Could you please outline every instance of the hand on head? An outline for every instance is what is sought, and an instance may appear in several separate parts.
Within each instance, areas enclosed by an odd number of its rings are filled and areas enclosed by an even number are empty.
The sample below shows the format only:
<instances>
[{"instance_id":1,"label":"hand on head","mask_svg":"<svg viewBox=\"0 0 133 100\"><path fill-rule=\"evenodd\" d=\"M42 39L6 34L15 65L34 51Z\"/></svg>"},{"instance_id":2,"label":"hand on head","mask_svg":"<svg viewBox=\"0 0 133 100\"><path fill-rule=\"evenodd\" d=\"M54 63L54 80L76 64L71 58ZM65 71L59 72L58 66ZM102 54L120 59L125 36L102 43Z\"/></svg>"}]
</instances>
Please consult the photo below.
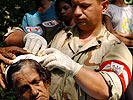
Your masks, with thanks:
<instances>
[{"instance_id":1,"label":"hand on head","mask_svg":"<svg viewBox=\"0 0 133 100\"><path fill-rule=\"evenodd\" d=\"M54 48L47 48L49 49L45 49L43 58L41 59L43 59L42 64L44 66L50 70L52 70L54 68L58 68L63 71L67 73L72 76L76 75L79 71L83 65L81 65L72 60L68 55L66 55L60 51Z\"/></svg>"},{"instance_id":2,"label":"hand on head","mask_svg":"<svg viewBox=\"0 0 133 100\"><path fill-rule=\"evenodd\" d=\"M15 46L11 46L9 47L1 47L0 50L0 61L1 59L4 63L8 64L12 64L12 60L16 58L16 54L28 54L28 52L21 48Z\"/></svg>"},{"instance_id":3,"label":"hand on head","mask_svg":"<svg viewBox=\"0 0 133 100\"><path fill-rule=\"evenodd\" d=\"M4 64L2 62L4 62L6 64L12 64L13 63L13 59L17 58L16 57L16 54L27 54L29 53L21 48L14 46L10 46L12 47L1 47L0 50L0 60L2 61L0 64L0 86L3 86L1 87L5 89L6 85L5 87L4 80L4 75L5 71Z\"/></svg>"},{"instance_id":4,"label":"hand on head","mask_svg":"<svg viewBox=\"0 0 133 100\"><path fill-rule=\"evenodd\" d=\"M25 45L24 49L31 53L35 54L36 55L41 56L42 53L47 46L47 41L41 36L34 33L29 33L25 35L24 39Z\"/></svg>"}]
</instances>

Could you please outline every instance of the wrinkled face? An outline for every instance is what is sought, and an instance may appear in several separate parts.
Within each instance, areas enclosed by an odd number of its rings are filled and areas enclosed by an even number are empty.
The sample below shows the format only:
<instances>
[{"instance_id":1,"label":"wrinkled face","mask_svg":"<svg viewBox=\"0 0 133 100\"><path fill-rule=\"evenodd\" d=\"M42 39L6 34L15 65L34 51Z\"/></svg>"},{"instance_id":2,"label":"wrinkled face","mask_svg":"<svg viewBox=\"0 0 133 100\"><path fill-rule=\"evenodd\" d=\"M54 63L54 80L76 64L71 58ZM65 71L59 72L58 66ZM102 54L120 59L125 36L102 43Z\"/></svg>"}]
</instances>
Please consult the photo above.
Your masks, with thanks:
<instances>
[{"instance_id":1,"label":"wrinkled face","mask_svg":"<svg viewBox=\"0 0 133 100\"><path fill-rule=\"evenodd\" d=\"M81 30L88 30L86 29L91 28L96 27L100 22L101 24L102 16L102 6L101 2L99 2L96 0L72 0L73 9L75 18L75 21L78 26Z\"/></svg>"},{"instance_id":2,"label":"wrinkled face","mask_svg":"<svg viewBox=\"0 0 133 100\"><path fill-rule=\"evenodd\" d=\"M15 91L21 100L49 100L49 93L48 84L43 82L43 81L37 72L32 68L27 66L25 67L22 69L21 68L21 72L17 73L14 74L14 76L16 80L14 80L14 85L13 87Z\"/></svg>"},{"instance_id":3,"label":"wrinkled face","mask_svg":"<svg viewBox=\"0 0 133 100\"><path fill-rule=\"evenodd\" d=\"M60 20L65 22L68 21L72 20L73 18L73 14L72 7L67 3L63 1L59 3L58 6L57 14Z\"/></svg>"}]
</instances>

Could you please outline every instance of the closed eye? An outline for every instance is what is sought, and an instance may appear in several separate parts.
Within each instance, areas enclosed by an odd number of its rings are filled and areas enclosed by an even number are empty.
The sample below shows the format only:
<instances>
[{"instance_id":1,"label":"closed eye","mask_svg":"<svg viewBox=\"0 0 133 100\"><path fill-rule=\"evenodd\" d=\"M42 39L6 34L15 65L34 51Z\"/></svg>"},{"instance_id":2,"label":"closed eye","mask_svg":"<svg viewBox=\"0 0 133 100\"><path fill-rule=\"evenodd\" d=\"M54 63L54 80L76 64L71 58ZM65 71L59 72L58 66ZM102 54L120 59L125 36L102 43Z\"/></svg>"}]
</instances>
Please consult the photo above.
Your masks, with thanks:
<instances>
[{"instance_id":1,"label":"closed eye","mask_svg":"<svg viewBox=\"0 0 133 100\"><path fill-rule=\"evenodd\" d=\"M31 88L27 85L25 85L19 88L20 94L23 94L29 89Z\"/></svg>"},{"instance_id":2,"label":"closed eye","mask_svg":"<svg viewBox=\"0 0 133 100\"><path fill-rule=\"evenodd\" d=\"M80 5L81 8L86 9L91 5Z\"/></svg>"},{"instance_id":3,"label":"closed eye","mask_svg":"<svg viewBox=\"0 0 133 100\"><path fill-rule=\"evenodd\" d=\"M38 85L41 80L34 80L30 83L33 84Z\"/></svg>"}]
</instances>

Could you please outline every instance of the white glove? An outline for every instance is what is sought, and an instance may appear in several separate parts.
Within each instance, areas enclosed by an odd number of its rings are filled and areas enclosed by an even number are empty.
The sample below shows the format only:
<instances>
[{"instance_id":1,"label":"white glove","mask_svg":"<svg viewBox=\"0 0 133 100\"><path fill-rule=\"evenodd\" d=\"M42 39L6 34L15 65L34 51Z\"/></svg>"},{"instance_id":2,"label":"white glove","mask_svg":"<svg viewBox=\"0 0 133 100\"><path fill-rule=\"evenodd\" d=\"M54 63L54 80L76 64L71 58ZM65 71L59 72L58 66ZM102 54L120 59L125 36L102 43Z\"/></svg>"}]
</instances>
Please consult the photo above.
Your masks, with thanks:
<instances>
[{"instance_id":1,"label":"white glove","mask_svg":"<svg viewBox=\"0 0 133 100\"><path fill-rule=\"evenodd\" d=\"M47 47L47 41L41 36L37 34L33 33L29 33L25 35L23 40L25 44L25 45L24 49L28 51L29 52L34 53L32 54L37 54L38 56L42 56L41 55L46 47Z\"/></svg>"},{"instance_id":2,"label":"white glove","mask_svg":"<svg viewBox=\"0 0 133 100\"><path fill-rule=\"evenodd\" d=\"M47 48L49 49L45 49L44 54L45 52L44 56L45 55L43 58L43 63L41 64L51 70L56 67L57 68L58 68L63 71L73 76L77 74L83 65L81 65L72 60L70 57L64 54L60 51L56 49L52 48Z\"/></svg>"}]
</instances>

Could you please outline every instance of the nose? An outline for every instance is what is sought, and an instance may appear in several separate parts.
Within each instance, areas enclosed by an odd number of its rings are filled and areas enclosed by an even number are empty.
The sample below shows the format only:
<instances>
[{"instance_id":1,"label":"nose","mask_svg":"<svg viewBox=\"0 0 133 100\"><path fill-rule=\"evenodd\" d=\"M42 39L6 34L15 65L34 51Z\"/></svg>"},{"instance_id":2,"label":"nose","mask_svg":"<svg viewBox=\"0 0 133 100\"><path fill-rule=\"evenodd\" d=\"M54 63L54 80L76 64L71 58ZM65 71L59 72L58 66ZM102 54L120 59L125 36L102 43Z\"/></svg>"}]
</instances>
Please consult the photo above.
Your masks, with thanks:
<instances>
[{"instance_id":1,"label":"nose","mask_svg":"<svg viewBox=\"0 0 133 100\"><path fill-rule=\"evenodd\" d=\"M32 98L38 97L36 96L39 94L37 89L33 86L31 86L31 92L32 96L31 94Z\"/></svg>"},{"instance_id":2,"label":"nose","mask_svg":"<svg viewBox=\"0 0 133 100\"><path fill-rule=\"evenodd\" d=\"M81 16L82 12L81 8L78 6L76 6L74 10L74 15L77 17Z\"/></svg>"},{"instance_id":3,"label":"nose","mask_svg":"<svg viewBox=\"0 0 133 100\"><path fill-rule=\"evenodd\" d=\"M64 14L65 12L65 10L63 9L61 9L61 14Z\"/></svg>"}]
</instances>

